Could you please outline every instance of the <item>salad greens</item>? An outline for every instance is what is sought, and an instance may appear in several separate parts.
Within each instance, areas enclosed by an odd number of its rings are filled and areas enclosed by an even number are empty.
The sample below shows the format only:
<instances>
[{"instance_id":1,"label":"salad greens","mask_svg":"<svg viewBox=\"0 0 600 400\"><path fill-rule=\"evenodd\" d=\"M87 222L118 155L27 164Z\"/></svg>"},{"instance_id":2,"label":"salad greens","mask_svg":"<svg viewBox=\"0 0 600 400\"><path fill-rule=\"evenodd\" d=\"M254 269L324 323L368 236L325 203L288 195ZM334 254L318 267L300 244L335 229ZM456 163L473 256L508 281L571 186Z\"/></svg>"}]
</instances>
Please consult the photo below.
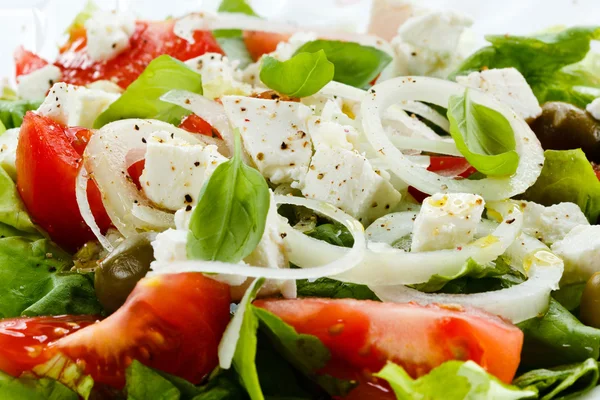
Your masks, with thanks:
<instances>
[{"instance_id":1,"label":"salad greens","mask_svg":"<svg viewBox=\"0 0 600 400\"><path fill-rule=\"evenodd\" d=\"M27 111L36 110L40 105L42 101L16 100L0 100L0 121L5 129L20 127L23 122L23 118Z\"/></svg>"},{"instance_id":2,"label":"salad greens","mask_svg":"<svg viewBox=\"0 0 600 400\"><path fill-rule=\"evenodd\" d=\"M441 398L439 394L443 393L444 400L482 399L519 399L536 398L536 392L528 388L522 389L503 383L472 361L463 362L459 361L448 361L418 379L411 378L402 367L390 362L379 372L374 375L386 380L392 388L398 400L424 400Z\"/></svg>"},{"instance_id":3,"label":"salad greens","mask_svg":"<svg viewBox=\"0 0 600 400\"><path fill-rule=\"evenodd\" d=\"M545 150L545 162L540 176L534 185L524 193L523 199L535 202L548 206L562 202L572 202L579 206L591 223L596 223L600 214L600 183L592 167L581 149L560 151L556 150ZM568 163L569 167L565 168Z\"/></svg>"},{"instance_id":4,"label":"salad greens","mask_svg":"<svg viewBox=\"0 0 600 400\"><path fill-rule=\"evenodd\" d=\"M303 52L295 54L291 59L282 62L272 57L267 56L262 59L260 74L260 78L263 83L270 88L280 93L293 97L301 98L310 96L316 93L334 78L334 64L330 63L322 49L314 53Z\"/></svg>"},{"instance_id":5,"label":"salad greens","mask_svg":"<svg viewBox=\"0 0 600 400\"><path fill-rule=\"evenodd\" d=\"M92 0L88 0L85 5L83 9L77 14L72 22L64 32L69 35L69 40L74 40L75 34L78 30L84 29L84 25L87 20L91 18L93 13L99 10L99 8Z\"/></svg>"},{"instance_id":6,"label":"salad greens","mask_svg":"<svg viewBox=\"0 0 600 400\"><path fill-rule=\"evenodd\" d=\"M489 176L506 176L514 174L518 166L519 156L515 150L516 145L513 131L507 119L497 111L476 103L471 98L468 88L462 96L452 96L449 101L447 114L450 124L450 133L455 142L458 149L472 166L482 173Z\"/></svg>"},{"instance_id":7,"label":"salad greens","mask_svg":"<svg viewBox=\"0 0 600 400\"><path fill-rule=\"evenodd\" d=\"M590 358L581 363L568 365L547 369L532 370L520 376L513 381L514 385L524 389L533 390L537 390L540 400L548 400L581 394L595 387L600 376L598 364L595 359Z\"/></svg>"},{"instance_id":8,"label":"salad greens","mask_svg":"<svg viewBox=\"0 0 600 400\"><path fill-rule=\"evenodd\" d=\"M258 16L246 0L223 0L218 8L218 12L238 13L258 17ZM231 42L229 39L235 40L242 36L242 31L237 29L222 29L213 31L213 35L218 39L219 44ZM239 42L243 44L243 40ZM227 51L224 52L229 55Z\"/></svg>"},{"instance_id":9,"label":"salad greens","mask_svg":"<svg viewBox=\"0 0 600 400\"><path fill-rule=\"evenodd\" d=\"M0 224L0 238L11 236L20 236L41 237L39 232L32 222L24 207L15 185L10 177L3 168L0 168Z\"/></svg>"},{"instance_id":10,"label":"salad greens","mask_svg":"<svg viewBox=\"0 0 600 400\"><path fill-rule=\"evenodd\" d=\"M230 160L219 165L201 190L197 206L192 214L188 236L187 253L189 258L194 259L213 260L231 262L238 262L251 253L261 240L264 230L270 203L270 196L268 186L263 176L256 170L244 164L242 159L240 134L236 130L235 139L235 151L233 156Z\"/></svg>"},{"instance_id":11,"label":"salad greens","mask_svg":"<svg viewBox=\"0 0 600 400\"><path fill-rule=\"evenodd\" d=\"M182 107L161 101L160 97L171 90L180 89L195 93L202 94L202 80L200 75L181 62L167 55L162 55L151 61L141 75L126 89L124 93L103 112L97 118L94 122L94 128L99 128L111 122L128 118L140 118L155 119L179 125L183 117L190 113Z\"/></svg>"},{"instance_id":12,"label":"salad greens","mask_svg":"<svg viewBox=\"0 0 600 400\"><path fill-rule=\"evenodd\" d=\"M297 50L295 54L306 53L315 53L322 49L325 53L326 57L335 67L335 72L332 80L359 88L365 88L378 77L378 76L392 60L391 56L385 52L370 46L364 46L354 42L348 42L325 40L317 40L306 43Z\"/></svg>"},{"instance_id":13,"label":"salad greens","mask_svg":"<svg viewBox=\"0 0 600 400\"><path fill-rule=\"evenodd\" d=\"M0 371L0 397L4 400L21 400L25 399L30 400L78 400L79 396L61 383L55 380L48 378L16 378Z\"/></svg>"},{"instance_id":14,"label":"salad greens","mask_svg":"<svg viewBox=\"0 0 600 400\"><path fill-rule=\"evenodd\" d=\"M486 36L487 41L492 45L483 48L468 58L451 77L466 74L486 68L500 68L513 67L520 71L531 87L538 100L542 104L548 101L563 101L583 108L597 97L600 97L600 75L596 72L590 70L577 63L584 59L589 52L591 40L600 40L600 27L595 27L577 27L566 29L556 33L547 33L529 36L516 36L508 35Z\"/></svg>"},{"instance_id":15,"label":"salad greens","mask_svg":"<svg viewBox=\"0 0 600 400\"><path fill-rule=\"evenodd\" d=\"M334 245L344 247L352 247L354 244L354 239L346 227L338 223L326 223L315 226L317 227L304 233L316 239L322 240Z\"/></svg>"},{"instance_id":16,"label":"salad greens","mask_svg":"<svg viewBox=\"0 0 600 400\"><path fill-rule=\"evenodd\" d=\"M298 297L309 297L332 298L338 299L347 298L362 300L369 300L380 301L377 297L367 286L342 282L340 281L328 278L319 278L313 282L306 280L298 280L296 283Z\"/></svg>"}]
</instances>

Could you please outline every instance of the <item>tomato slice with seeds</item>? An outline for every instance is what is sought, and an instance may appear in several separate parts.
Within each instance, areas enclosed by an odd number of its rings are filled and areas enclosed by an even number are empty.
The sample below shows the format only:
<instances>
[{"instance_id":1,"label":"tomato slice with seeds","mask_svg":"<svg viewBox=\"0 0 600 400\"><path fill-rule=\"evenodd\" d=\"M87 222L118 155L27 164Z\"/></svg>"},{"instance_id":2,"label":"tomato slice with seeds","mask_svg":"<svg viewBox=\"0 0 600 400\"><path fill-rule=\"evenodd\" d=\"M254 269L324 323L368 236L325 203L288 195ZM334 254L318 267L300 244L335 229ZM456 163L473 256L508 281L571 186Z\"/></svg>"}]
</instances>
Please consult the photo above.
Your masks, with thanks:
<instances>
[{"instance_id":1,"label":"tomato slice with seeds","mask_svg":"<svg viewBox=\"0 0 600 400\"><path fill-rule=\"evenodd\" d=\"M257 61L262 55L270 53L276 50L277 45L281 42L289 40L290 34L281 34L268 32L250 31L245 31L243 34L243 39L247 49L254 61Z\"/></svg>"},{"instance_id":2,"label":"tomato slice with seeds","mask_svg":"<svg viewBox=\"0 0 600 400\"><path fill-rule=\"evenodd\" d=\"M469 164L467 160L463 157L443 156L430 156L430 164L427 170L430 171L435 172L439 175L446 177L454 177L458 179L467 178L478 171ZM428 195L413 187L409 187L409 192L420 204Z\"/></svg>"},{"instance_id":3,"label":"tomato slice with seeds","mask_svg":"<svg viewBox=\"0 0 600 400\"><path fill-rule=\"evenodd\" d=\"M53 240L67 250L74 251L87 242L96 239L82 218L75 196L75 180L82 162L82 155L92 132L84 128L68 128L46 117L29 112L25 116L21 127L16 156L17 188L32 220L47 232ZM100 192L94 182L90 181L88 185L88 199L92 212L100 229L105 232L111 225L111 221L104 208Z\"/></svg>"},{"instance_id":4,"label":"tomato slice with seeds","mask_svg":"<svg viewBox=\"0 0 600 400\"><path fill-rule=\"evenodd\" d=\"M323 372L346 379L356 379L365 383L365 376L380 370L388 360L400 364L412 377L419 377L448 360L472 360L503 381L510 383L518 367L524 334L516 327L497 317L478 310L454 306L435 305L423 306L412 303L404 304L345 299L296 299L292 300L256 300L254 305L270 311L295 328L298 332L317 336L331 352L332 358Z\"/></svg>"},{"instance_id":5,"label":"tomato slice with seeds","mask_svg":"<svg viewBox=\"0 0 600 400\"><path fill-rule=\"evenodd\" d=\"M196 133L211 137L221 138L220 133L207 122L196 114L190 114L184 118L179 126L179 128L183 129L191 133Z\"/></svg>"},{"instance_id":6,"label":"tomato slice with seeds","mask_svg":"<svg viewBox=\"0 0 600 400\"><path fill-rule=\"evenodd\" d=\"M15 63L15 71L16 77L29 74L34 71L42 68L48 64L48 62L40 57L29 51L24 49L24 47L20 46L15 51L13 55Z\"/></svg>"}]
</instances>

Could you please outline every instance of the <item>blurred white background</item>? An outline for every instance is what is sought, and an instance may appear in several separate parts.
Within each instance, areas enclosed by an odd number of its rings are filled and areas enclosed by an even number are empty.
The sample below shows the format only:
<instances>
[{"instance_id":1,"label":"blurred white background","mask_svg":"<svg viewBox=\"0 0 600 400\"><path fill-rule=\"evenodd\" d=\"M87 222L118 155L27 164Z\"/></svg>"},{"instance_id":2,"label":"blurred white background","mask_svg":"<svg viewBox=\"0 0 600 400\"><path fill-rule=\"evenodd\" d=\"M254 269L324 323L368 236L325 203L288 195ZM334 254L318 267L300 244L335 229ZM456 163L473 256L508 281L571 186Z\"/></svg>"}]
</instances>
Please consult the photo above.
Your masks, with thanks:
<instances>
[{"instance_id":1,"label":"blurred white background","mask_svg":"<svg viewBox=\"0 0 600 400\"><path fill-rule=\"evenodd\" d=\"M451 9L469 14L475 21L473 28L479 43L483 43L483 35L491 33L527 34L557 25L600 25L600 0L503 0L495 1L473 0L415 0L419 5L439 9ZM4 50L0 66L0 76L12 76L12 53L14 48L20 44L50 59L55 55L58 43L62 40L64 31L77 13L84 7L87 0L0 0L0 44ZM276 18L319 26L338 27L348 30L365 30L371 6L371 0L249 0L259 14L268 18ZM221 0L96 0L96 4L107 9L116 8L131 11L144 19L162 19L168 16L177 16L193 10L215 10Z\"/></svg>"}]
</instances>

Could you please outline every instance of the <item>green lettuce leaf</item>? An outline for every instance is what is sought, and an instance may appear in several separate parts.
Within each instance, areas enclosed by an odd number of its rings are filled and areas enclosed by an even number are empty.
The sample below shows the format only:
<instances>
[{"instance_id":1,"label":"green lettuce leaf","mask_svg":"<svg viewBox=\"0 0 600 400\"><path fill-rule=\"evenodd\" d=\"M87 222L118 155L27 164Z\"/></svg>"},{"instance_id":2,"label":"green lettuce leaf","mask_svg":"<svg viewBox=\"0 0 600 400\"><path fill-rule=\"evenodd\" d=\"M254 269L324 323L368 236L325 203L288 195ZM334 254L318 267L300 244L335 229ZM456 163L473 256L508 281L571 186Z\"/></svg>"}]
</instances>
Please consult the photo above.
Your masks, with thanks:
<instances>
[{"instance_id":1,"label":"green lettuce leaf","mask_svg":"<svg viewBox=\"0 0 600 400\"><path fill-rule=\"evenodd\" d=\"M363 46L354 42L348 42L325 40L317 40L306 43L297 50L295 54L305 53L303 52L315 53L322 49L325 53L327 60L334 64L335 70L333 80L359 88L366 88L379 75L392 60L391 56L385 52L370 46Z\"/></svg>"},{"instance_id":2,"label":"green lettuce leaf","mask_svg":"<svg viewBox=\"0 0 600 400\"><path fill-rule=\"evenodd\" d=\"M239 13L248 15L258 17L258 16L246 0L222 0L221 4L219 5L218 10L220 12ZM221 45L221 41L218 39L225 38L232 38L241 37L242 33L241 30L234 29L228 30L224 29L213 31L214 38L215 36ZM228 54L226 50L226 54Z\"/></svg>"},{"instance_id":3,"label":"green lettuce leaf","mask_svg":"<svg viewBox=\"0 0 600 400\"><path fill-rule=\"evenodd\" d=\"M573 396L580 395L590 390L596 386L600 375L599 371L598 364L595 360L590 358L581 363L568 365L547 369L539 369L530 371L520 376L513 381L514 385L524 389L537 390L540 400L549 400Z\"/></svg>"},{"instance_id":4,"label":"green lettuce leaf","mask_svg":"<svg viewBox=\"0 0 600 400\"><path fill-rule=\"evenodd\" d=\"M28 215L17 191L14 183L10 177L3 168L0 168L0 224L0 237L19 236L24 233L30 236L41 236Z\"/></svg>"},{"instance_id":5,"label":"green lettuce leaf","mask_svg":"<svg viewBox=\"0 0 600 400\"><path fill-rule=\"evenodd\" d=\"M566 364L582 362L589 358L598 359L600 352L600 330L584 325L567 310L555 300L551 298L548 310L545 315L522 322L517 325L524 332L524 341L520 367L525 369L538 368L547 368Z\"/></svg>"},{"instance_id":6,"label":"green lettuce leaf","mask_svg":"<svg viewBox=\"0 0 600 400\"><path fill-rule=\"evenodd\" d=\"M291 59L282 62L272 57L266 56L262 58L260 77L261 81L268 87L282 94L298 98L307 97L316 93L334 78L334 64L329 62L323 49L313 53L305 52L295 54Z\"/></svg>"},{"instance_id":7,"label":"green lettuce leaf","mask_svg":"<svg viewBox=\"0 0 600 400\"><path fill-rule=\"evenodd\" d=\"M142 400L151 398L158 400L179 400L181 393L171 382L150 368L145 366L137 361L134 361L126 370L126 391L128 400Z\"/></svg>"},{"instance_id":8,"label":"green lettuce leaf","mask_svg":"<svg viewBox=\"0 0 600 400\"><path fill-rule=\"evenodd\" d=\"M36 379L30 378L16 378L0 371L0 398L5 400L78 400L79 396L61 383L55 380L47 378Z\"/></svg>"},{"instance_id":9,"label":"green lettuce leaf","mask_svg":"<svg viewBox=\"0 0 600 400\"><path fill-rule=\"evenodd\" d=\"M71 41L72 40L75 32L83 28L86 21L91 18L93 13L100 9L92 0L88 0L85 5L82 11L77 14L72 22L64 32L69 35Z\"/></svg>"},{"instance_id":10,"label":"green lettuce leaf","mask_svg":"<svg viewBox=\"0 0 600 400\"><path fill-rule=\"evenodd\" d=\"M434 369L430 373L415 380L409 376L403 368L390 362L379 372L373 375L387 381L392 388L398 400L421 400L436 399L453 400L476 399L504 399L502 400L536 398L536 392L529 389L522 389L503 383L472 361L463 362L459 361L449 361Z\"/></svg>"},{"instance_id":11,"label":"green lettuce leaf","mask_svg":"<svg viewBox=\"0 0 600 400\"><path fill-rule=\"evenodd\" d=\"M469 258L460 271L456 274L452 276L443 276L436 274L432 276L428 282L420 284L412 285L413 288L423 292L435 292L441 290L449 282L460 278L467 277L474 279L491 278L497 278L502 277L508 274L519 276L524 279L524 277L501 258L498 258L496 261L484 264L480 264L470 258Z\"/></svg>"},{"instance_id":12,"label":"green lettuce leaf","mask_svg":"<svg viewBox=\"0 0 600 400\"><path fill-rule=\"evenodd\" d=\"M492 45L478 51L468 58L450 78L486 68L500 68L513 67L520 71L526 79L540 103L544 103L548 101L564 101L583 108L595 98L600 96L600 75L595 71L588 69L583 65L572 66L585 58L590 50L590 41L600 39L600 27L575 27L558 32L527 36L498 35L485 37Z\"/></svg>"},{"instance_id":13,"label":"green lettuce leaf","mask_svg":"<svg viewBox=\"0 0 600 400\"><path fill-rule=\"evenodd\" d=\"M179 106L161 101L160 97L170 91L176 89L186 90L195 93L202 94L202 83L201 76L181 62L167 55L163 55L154 59L137 79L126 89L124 93L103 112L97 118L94 122L94 128L99 128L113 121L130 118L155 119L178 125L184 116L188 115L189 111Z\"/></svg>"},{"instance_id":14,"label":"green lettuce leaf","mask_svg":"<svg viewBox=\"0 0 600 400\"><path fill-rule=\"evenodd\" d=\"M354 238L347 228L341 224L337 223L328 223L319 225L314 228L304 233L314 238L325 241L333 245L344 247L352 247L354 244Z\"/></svg>"},{"instance_id":15,"label":"green lettuce leaf","mask_svg":"<svg viewBox=\"0 0 600 400\"><path fill-rule=\"evenodd\" d=\"M552 297L565 308L572 313L579 308L581 301L582 294L585 287L585 283L576 283L572 284L566 285L561 285L560 289L556 291L552 292Z\"/></svg>"},{"instance_id":16,"label":"green lettuce leaf","mask_svg":"<svg viewBox=\"0 0 600 400\"><path fill-rule=\"evenodd\" d=\"M464 155L468 162L480 172L489 176L508 176L514 174L518 166L519 156L515 150L516 144L513 131L507 119L497 111L472 101L470 97L470 92L467 88L462 96L450 96L447 115L450 123L450 133L460 153Z\"/></svg>"},{"instance_id":17,"label":"green lettuce leaf","mask_svg":"<svg viewBox=\"0 0 600 400\"><path fill-rule=\"evenodd\" d=\"M91 277L77 273L63 272L71 266L71 257L46 239L41 239L33 241L22 237L8 237L0 240L0 318L6 318L20 316L80 314L99 314L103 311L96 297Z\"/></svg>"},{"instance_id":18,"label":"green lettuce leaf","mask_svg":"<svg viewBox=\"0 0 600 400\"><path fill-rule=\"evenodd\" d=\"M40 105L42 101L14 100L0 100L0 121L6 129L16 128L22 125L24 116L27 111L36 110Z\"/></svg>"},{"instance_id":19,"label":"green lettuce leaf","mask_svg":"<svg viewBox=\"0 0 600 400\"><path fill-rule=\"evenodd\" d=\"M216 37L217 42L228 58L232 61L238 61L238 69L244 69L253 62L252 58L245 44L243 39L240 37Z\"/></svg>"},{"instance_id":20,"label":"green lettuce leaf","mask_svg":"<svg viewBox=\"0 0 600 400\"><path fill-rule=\"evenodd\" d=\"M522 197L527 200L548 206L562 202L570 202L578 204L591 223L595 223L600 215L600 183L592 167L581 149L560 151L556 150L545 150L545 162L540 176L534 185L527 190Z\"/></svg>"},{"instance_id":21,"label":"green lettuce leaf","mask_svg":"<svg viewBox=\"0 0 600 400\"><path fill-rule=\"evenodd\" d=\"M363 300L369 300L380 301L377 297L367 286L355 284L347 283L328 278L320 278L312 282L308 280L298 280L296 283L298 297L340 298L349 298Z\"/></svg>"}]
</instances>

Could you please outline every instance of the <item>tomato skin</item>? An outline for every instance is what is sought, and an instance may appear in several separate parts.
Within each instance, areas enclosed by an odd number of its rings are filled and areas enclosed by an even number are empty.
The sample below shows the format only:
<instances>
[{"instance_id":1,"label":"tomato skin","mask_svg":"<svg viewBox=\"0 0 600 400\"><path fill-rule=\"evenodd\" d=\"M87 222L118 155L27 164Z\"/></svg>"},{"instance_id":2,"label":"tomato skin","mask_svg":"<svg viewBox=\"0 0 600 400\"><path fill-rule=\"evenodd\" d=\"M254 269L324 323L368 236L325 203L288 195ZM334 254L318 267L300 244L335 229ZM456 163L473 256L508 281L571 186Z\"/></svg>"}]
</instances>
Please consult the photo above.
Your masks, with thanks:
<instances>
[{"instance_id":1,"label":"tomato skin","mask_svg":"<svg viewBox=\"0 0 600 400\"><path fill-rule=\"evenodd\" d=\"M29 111L24 118L17 148L16 164L17 174L17 188L26 207L33 221L42 227L54 241L68 250L73 251L88 241L96 239L82 218L77 205L75 194L75 180L82 161L81 153L91 134L89 130L81 128L66 128L50 119ZM103 208L100 191L92 181L88 183L88 199L94 216L99 227L104 231L110 227L110 219Z\"/></svg>"},{"instance_id":2,"label":"tomato skin","mask_svg":"<svg viewBox=\"0 0 600 400\"><path fill-rule=\"evenodd\" d=\"M262 55L270 53L276 50L277 45L281 42L286 41L292 36L288 34L281 34L268 32L252 31L245 31L243 34L243 39L249 53L254 61L257 61Z\"/></svg>"},{"instance_id":3,"label":"tomato skin","mask_svg":"<svg viewBox=\"0 0 600 400\"><path fill-rule=\"evenodd\" d=\"M218 365L217 349L223 333L230 319L229 310L230 298L228 285L208 278L199 273L182 273L146 278L140 281L121 308L104 320L52 343L47 349L48 360L57 352L64 354L79 365L84 365L85 373L91 375L96 382L102 383L121 389L125 383L124 370L135 359L149 366L181 377L197 384Z\"/></svg>"},{"instance_id":4,"label":"tomato skin","mask_svg":"<svg viewBox=\"0 0 600 400\"><path fill-rule=\"evenodd\" d=\"M212 137L216 137L221 138L220 133L207 122L196 114L190 114L184 118L179 126L179 128L183 129L191 133L198 133L207 136Z\"/></svg>"},{"instance_id":5,"label":"tomato skin","mask_svg":"<svg viewBox=\"0 0 600 400\"><path fill-rule=\"evenodd\" d=\"M400 365L413 377L419 377L448 360L473 360L503 381L510 383L519 365L523 334L519 329L495 316L490 315L478 310L452 306L437 305L423 306L415 304L383 303L363 300L297 299L293 300L256 300L253 305L264 308L277 315L301 333L311 334L319 337L332 353L331 364L351 365L360 374L379 371L389 359ZM328 365L327 372L335 374L336 368Z\"/></svg>"},{"instance_id":6,"label":"tomato skin","mask_svg":"<svg viewBox=\"0 0 600 400\"><path fill-rule=\"evenodd\" d=\"M34 367L46 360L43 350L47 344L96 322L97 318L93 316L60 316L56 317L38 317L5 319L0 321L0 370L14 376L19 376L24 372L29 371Z\"/></svg>"},{"instance_id":7,"label":"tomato skin","mask_svg":"<svg viewBox=\"0 0 600 400\"><path fill-rule=\"evenodd\" d=\"M15 71L16 77L28 74L42 68L49 63L45 60L20 46L15 51L13 55L16 70Z\"/></svg>"},{"instance_id":8,"label":"tomato skin","mask_svg":"<svg viewBox=\"0 0 600 400\"><path fill-rule=\"evenodd\" d=\"M448 156L432 156L430 159L430 164L427 170L433 172L435 172L439 175L446 177L467 178L477 171L474 167L471 166L465 158ZM420 204L428 195L413 187L409 187L409 192Z\"/></svg>"},{"instance_id":9,"label":"tomato skin","mask_svg":"<svg viewBox=\"0 0 600 400\"><path fill-rule=\"evenodd\" d=\"M124 88L130 85L143 71L153 59L163 54L167 54L182 61L196 57L208 52L213 52L223 54L222 50L210 32L198 31L194 33L195 43L192 44L174 34L173 29L176 20L167 20L163 21L137 21L135 31L130 40L130 48L121 53L111 60L100 62L93 61L86 52L86 37L84 29L72 32L69 42L63 46L55 64L62 69L63 81L77 85L84 85L99 80L109 80Z\"/></svg>"}]
</instances>

